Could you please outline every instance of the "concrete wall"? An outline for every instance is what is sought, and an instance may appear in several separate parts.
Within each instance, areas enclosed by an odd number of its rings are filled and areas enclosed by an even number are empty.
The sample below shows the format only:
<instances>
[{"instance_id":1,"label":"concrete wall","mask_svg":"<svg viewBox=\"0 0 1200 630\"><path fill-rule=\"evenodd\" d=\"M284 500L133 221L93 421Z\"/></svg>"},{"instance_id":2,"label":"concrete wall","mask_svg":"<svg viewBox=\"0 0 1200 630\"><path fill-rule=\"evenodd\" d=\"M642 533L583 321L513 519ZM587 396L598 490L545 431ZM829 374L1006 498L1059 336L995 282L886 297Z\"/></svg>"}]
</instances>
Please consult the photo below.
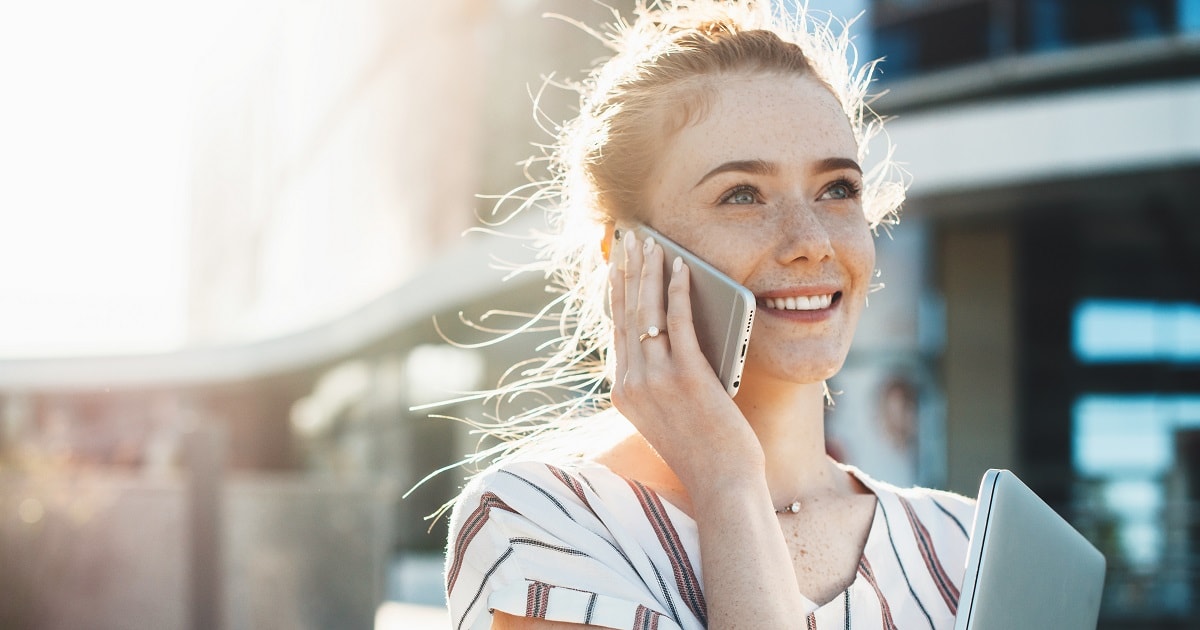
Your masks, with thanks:
<instances>
[{"instance_id":1,"label":"concrete wall","mask_svg":"<svg viewBox=\"0 0 1200 630\"><path fill-rule=\"evenodd\" d=\"M189 562L191 525L185 485L181 479L92 474L86 476L6 475L0 478L0 627L29 629L166 630L191 628L189 582L196 574ZM375 485L322 484L294 476L238 476L225 485L218 577L221 597L218 617L226 630L258 628L371 628L383 594L395 495L391 488Z\"/></svg>"},{"instance_id":2,"label":"concrete wall","mask_svg":"<svg viewBox=\"0 0 1200 630\"><path fill-rule=\"evenodd\" d=\"M1017 395L1015 354L1016 340L1014 309L1014 244L1011 229L1005 226L979 225L949 226L943 228L939 241L939 281L945 300L946 340L941 369L946 401L947 459L947 488L971 496L976 495L982 474L989 468L1016 468Z\"/></svg>"}]
</instances>

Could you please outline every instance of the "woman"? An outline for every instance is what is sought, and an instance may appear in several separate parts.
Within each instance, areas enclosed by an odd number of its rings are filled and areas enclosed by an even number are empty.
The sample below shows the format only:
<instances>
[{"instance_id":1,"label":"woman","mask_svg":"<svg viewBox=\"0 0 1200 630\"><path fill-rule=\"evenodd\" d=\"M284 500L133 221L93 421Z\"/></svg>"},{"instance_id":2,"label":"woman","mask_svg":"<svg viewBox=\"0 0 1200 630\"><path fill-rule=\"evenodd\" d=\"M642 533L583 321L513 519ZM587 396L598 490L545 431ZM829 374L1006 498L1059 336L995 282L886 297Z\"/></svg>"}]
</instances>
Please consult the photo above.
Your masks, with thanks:
<instances>
[{"instance_id":1,"label":"woman","mask_svg":"<svg viewBox=\"0 0 1200 630\"><path fill-rule=\"evenodd\" d=\"M549 406L497 429L527 428L530 435L464 489L452 515L446 578L453 625L458 628L838 628L952 627L973 505L963 497L921 489L899 490L825 456L823 425L825 385L844 362L874 271L873 224L896 208L903 192L884 166L865 177L860 165L868 136L878 127L864 120L862 98L869 75L846 67L846 39L762 5L677 0L640 8L637 21L612 29L609 39L619 52L582 85L582 115L564 130L553 158L557 179L545 187L563 228L546 263L559 272L564 337L555 354L515 390L559 384L583 391L565 406ZM731 399L701 354L691 320L688 267L677 260L664 278L662 247L624 237L625 270L605 262L615 221L642 220L715 266L756 294L757 311L739 393ZM612 420L628 421L634 431L600 452L544 446L573 431L586 443ZM608 365L588 361L601 349ZM607 376L611 395L595 387ZM605 284L612 316L604 315Z\"/></svg>"}]
</instances>

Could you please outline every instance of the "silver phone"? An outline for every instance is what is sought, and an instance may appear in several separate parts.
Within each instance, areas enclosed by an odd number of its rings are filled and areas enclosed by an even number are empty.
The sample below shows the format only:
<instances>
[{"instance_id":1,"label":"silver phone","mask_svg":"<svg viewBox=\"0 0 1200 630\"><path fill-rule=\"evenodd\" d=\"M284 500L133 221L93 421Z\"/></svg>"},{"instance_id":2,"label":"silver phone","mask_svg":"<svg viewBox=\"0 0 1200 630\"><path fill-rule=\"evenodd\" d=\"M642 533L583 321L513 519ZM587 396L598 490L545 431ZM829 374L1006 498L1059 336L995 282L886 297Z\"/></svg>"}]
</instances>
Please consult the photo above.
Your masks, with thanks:
<instances>
[{"instance_id":1,"label":"silver phone","mask_svg":"<svg viewBox=\"0 0 1200 630\"><path fill-rule=\"evenodd\" d=\"M655 230L643 224L618 225L614 232L614 250L620 258L619 266L624 267L624 247L617 246L625 233L632 231L641 244L650 236L663 247L664 253L663 285L664 289L663 304L667 304L666 290L671 276L673 261L678 256L688 265L691 279L690 290L694 325L701 350L730 396L735 396L739 388L753 321L756 303L753 293L711 265Z\"/></svg>"}]
</instances>

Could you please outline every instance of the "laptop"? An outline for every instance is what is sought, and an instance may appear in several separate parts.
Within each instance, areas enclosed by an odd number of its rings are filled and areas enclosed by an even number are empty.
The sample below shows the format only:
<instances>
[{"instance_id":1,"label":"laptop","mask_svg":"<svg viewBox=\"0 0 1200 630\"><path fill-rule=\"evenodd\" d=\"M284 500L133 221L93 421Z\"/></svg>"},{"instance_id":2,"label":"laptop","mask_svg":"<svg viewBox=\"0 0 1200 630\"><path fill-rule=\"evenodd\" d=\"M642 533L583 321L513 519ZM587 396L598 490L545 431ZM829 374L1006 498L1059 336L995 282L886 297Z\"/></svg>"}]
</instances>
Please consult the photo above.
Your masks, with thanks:
<instances>
[{"instance_id":1,"label":"laptop","mask_svg":"<svg viewBox=\"0 0 1200 630\"><path fill-rule=\"evenodd\" d=\"M1030 629L1095 630L1098 620L1106 563L1103 555L1010 471L992 468L983 476L968 552L967 563L954 630Z\"/></svg>"}]
</instances>

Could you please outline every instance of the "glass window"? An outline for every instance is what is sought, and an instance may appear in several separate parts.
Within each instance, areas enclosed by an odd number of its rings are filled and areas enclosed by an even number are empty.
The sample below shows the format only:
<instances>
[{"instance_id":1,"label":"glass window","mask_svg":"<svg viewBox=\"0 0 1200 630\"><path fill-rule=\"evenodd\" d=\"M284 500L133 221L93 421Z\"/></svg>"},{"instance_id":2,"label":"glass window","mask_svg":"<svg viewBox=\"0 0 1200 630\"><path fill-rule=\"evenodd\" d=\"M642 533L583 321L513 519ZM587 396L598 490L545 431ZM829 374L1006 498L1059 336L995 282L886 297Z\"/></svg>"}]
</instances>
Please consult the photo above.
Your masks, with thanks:
<instances>
[{"instance_id":1,"label":"glass window","mask_svg":"<svg viewBox=\"0 0 1200 630\"><path fill-rule=\"evenodd\" d=\"M1086 363L1141 362L1192 363L1200 362L1200 304L1137 300L1089 299L1078 304L1073 315L1073 349L1077 358Z\"/></svg>"},{"instance_id":2,"label":"glass window","mask_svg":"<svg viewBox=\"0 0 1200 630\"><path fill-rule=\"evenodd\" d=\"M1112 578L1106 583L1105 606L1111 610L1164 612L1184 616L1190 611L1190 584L1186 535L1190 522L1187 492L1176 480L1188 476L1187 463L1176 456L1189 450L1187 443L1200 427L1200 395L1081 395L1073 409L1073 458L1081 501L1089 505L1091 537L1107 558Z\"/></svg>"},{"instance_id":3,"label":"glass window","mask_svg":"<svg viewBox=\"0 0 1200 630\"><path fill-rule=\"evenodd\" d=\"M1178 0L1177 8L1178 16L1179 31L1185 33L1195 33L1200 32L1200 0Z\"/></svg>"}]
</instances>

